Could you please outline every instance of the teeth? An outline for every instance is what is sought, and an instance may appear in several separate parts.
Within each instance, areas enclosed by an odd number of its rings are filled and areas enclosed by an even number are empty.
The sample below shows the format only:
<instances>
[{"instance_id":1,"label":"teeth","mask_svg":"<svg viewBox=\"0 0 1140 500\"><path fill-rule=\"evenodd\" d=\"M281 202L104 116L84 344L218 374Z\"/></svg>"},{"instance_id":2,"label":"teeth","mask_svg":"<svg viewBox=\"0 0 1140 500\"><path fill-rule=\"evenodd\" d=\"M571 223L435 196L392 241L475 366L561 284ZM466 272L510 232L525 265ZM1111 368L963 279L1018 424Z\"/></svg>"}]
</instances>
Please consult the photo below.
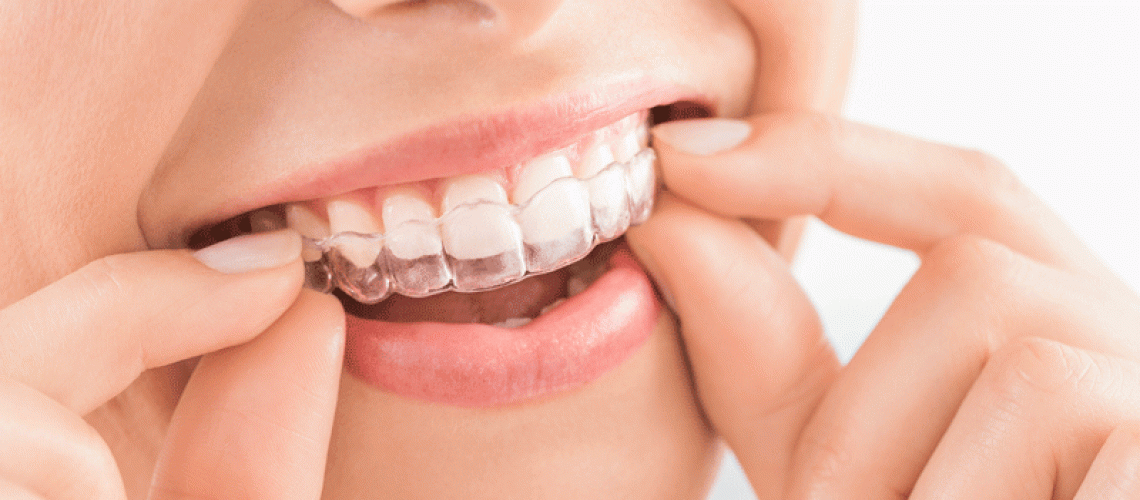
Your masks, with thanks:
<instances>
[{"instance_id":1,"label":"teeth","mask_svg":"<svg viewBox=\"0 0 1140 500\"><path fill-rule=\"evenodd\" d=\"M512 202L517 205L524 203L540 190L551 184L555 180L573 176L572 166L563 152L556 152L528 162L521 171L512 194Z\"/></svg>"},{"instance_id":2,"label":"teeth","mask_svg":"<svg viewBox=\"0 0 1140 500\"><path fill-rule=\"evenodd\" d=\"M286 205L284 222L305 236L306 287L327 290L333 283L358 301L374 304L393 292L417 298L448 290L475 292L513 283L528 275L549 272L580 261L599 243L622 235L630 225L642 222L651 212L656 182L654 151L645 148L647 129L644 112L627 118L572 145L522 164L509 196L498 175L466 175L447 179L438 185L439 210L434 209L429 192L419 185L377 189L374 201L343 195L324 204L328 222L307 204ZM271 211L250 214L251 225L263 231L283 223ZM594 278L575 272L566 284L570 296L582 292ZM518 318L504 321L507 327L521 326L530 319ZM579 155L581 145L591 145Z\"/></svg>"},{"instance_id":3,"label":"teeth","mask_svg":"<svg viewBox=\"0 0 1140 500\"><path fill-rule=\"evenodd\" d=\"M628 162L627 179L627 191L629 198L630 225L636 225L645 221L652 212L654 196L657 188L656 165L656 156L652 149L644 149Z\"/></svg>"},{"instance_id":4,"label":"teeth","mask_svg":"<svg viewBox=\"0 0 1140 500\"><path fill-rule=\"evenodd\" d=\"M561 298L556 300L550 304L546 306L540 311L539 316L543 315L557 307L563 303L568 299L566 298Z\"/></svg>"},{"instance_id":5,"label":"teeth","mask_svg":"<svg viewBox=\"0 0 1140 500\"><path fill-rule=\"evenodd\" d=\"M326 207L329 218L329 225L334 234L346 236L335 238L330 255L330 262L340 288L357 300L364 303L375 303L386 297L390 291L390 284L379 257L383 246L382 239L377 236L352 237L351 234L371 235L380 232L379 223L368 208L357 200L346 198L338 198L329 202Z\"/></svg>"},{"instance_id":6,"label":"teeth","mask_svg":"<svg viewBox=\"0 0 1140 500\"><path fill-rule=\"evenodd\" d=\"M621 135L614 144L612 149L615 160L622 163L627 162L635 156L643 147L639 142L638 133L635 129Z\"/></svg>"},{"instance_id":7,"label":"teeth","mask_svg":"<svg viewBox=\"0 0 1140 500\"><path fill-rule=\"evenodd\" d=\"M443 289L450 283L451 276L433 209L424 196L413 190L408 189L388 192L381 203L383 224L387 229L385 246L393 288L404 296L422 297Z\"/></svg>"},{"instance_id":8,"label":"teeth","mask_svg":"<svg viewBox=\"0 0 1140 500\"><path fill-rule=\"evenodd\" d=\"M581 179L587 179L592 177L615 161L613 153L608 145L604 144L596 144L586 151L581 160L575 175Z\"/></svg>"},{"instance_id":9,"label":"teeth","mask_svg":"<svg viewBox=\"0 0 1140 500\"><path fill-rule=\"evenodd\" d=\"M593 235L589 197L582 182L570 178L557 180L539 192L518 214L518 219L526 246L527 269L537 273L550 271L561 267L587 254L592 247Z\"/></svg>"},{"instance_id":10,"label":"teeth","mask_svg":"<svg viewBox=\"0 0 1140 500\"><path fill-rule=\"evenodd\" d=\"M322 240L330 236L331 232L326 222L308 207L298 204L290 204L285 208L287 226L293 229L309 240ZM322 254L321 250L310 245L304 245L302 252L302 257L305 262L315 262L321 260Z\"/></svg>"},{"instance_id":11,"label":"teeth","mask_svg":"<svg viewBox=\"0 0 1140 500\"><path fill-rule=\"evenodd\" d=\"M381 232L378 222L369 209L354 199L338 198L329 202L326 207L329 218L329 227L334 234L353 232L363 234L371 234ZM341 254L357 267L365 268L371 265L375 262L381 251L381 243L379 239L373 240L358 238L345 240L340 247Z\"/></svg>"},{"instance_id":12,"label":"teeth","mask_svg":"<svg viewBox=\"0 0 1140 500\"><path fill-rule=\"evenodd\" d=\"M285 228L286 223L278 214L268 210L260 210L253 212L250 216L251 229L253 233L270 232Z\"/></svg>"},{"instance_id":13,"label":"teeth","mask_svg":"<svg viewBox=\"0 0 1140 500\"><path fill-rule=\"evenodd\" d=\"M492 326L503 328L517 328L528 324L534 319L528 318L510 318L494 324Z\"/></svg>"},{"instance_id":14,"label":"teeth","mask_svg":"<svg viewBox=\"0 0 1140 500\"><path fill-rule=\"evenodd\" d=\"M493 178L485 175L467 175L450 179L445 187L441 205L441 213L448 213L460 205L475 203L482 201L493 203L508 204L507 194L501 184Z\"/></svg>"},{"instance_id":15,"label":"teeth","mask_svg":"<svg viewBox=\"0 0 1140 500\"><path fill-rule=\"evenodd\" d=\"M451 211L441 226L443 245L450 258L456 288L460 291L478 291L502 285L522 278L526 271L523 255L522 235L507 206L485 203L461 206Z\"/></svg>"},{"instance_id":16,"label":"teeth","mask_svg":"<svg viewBox=\"0 0 1140 500\"><path fill-rule=\"evenodd\" d=\"M625 169L618 163L603 170L588 181L589 200L594 228L601 240L606 241L613 239L624 233L630 224L630 216Z\"/></svg>"}]
</instances>

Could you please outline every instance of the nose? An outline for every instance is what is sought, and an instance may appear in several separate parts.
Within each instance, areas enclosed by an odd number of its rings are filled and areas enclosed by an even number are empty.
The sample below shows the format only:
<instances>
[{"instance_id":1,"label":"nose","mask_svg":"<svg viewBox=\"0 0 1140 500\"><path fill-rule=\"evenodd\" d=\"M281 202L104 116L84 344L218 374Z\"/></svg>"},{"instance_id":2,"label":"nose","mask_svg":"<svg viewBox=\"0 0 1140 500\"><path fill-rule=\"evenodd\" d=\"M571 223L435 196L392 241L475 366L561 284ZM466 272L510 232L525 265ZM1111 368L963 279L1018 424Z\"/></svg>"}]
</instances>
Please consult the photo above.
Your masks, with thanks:
<instances>
[{"instance_id":1,"label":"nose","mask_svg":"<svg viewBox=\"0 0 1140 500\"><path fill-rule=\"evenodd\" d=\"M554 14L565 0L331 0L331 2L345 12L361 20L382 23L400 18L413 19L417 22L441 24L455 23L482 28L489 33L518 40L524 39L537 32L551 20Z\"/></svg>"}]
</instances>

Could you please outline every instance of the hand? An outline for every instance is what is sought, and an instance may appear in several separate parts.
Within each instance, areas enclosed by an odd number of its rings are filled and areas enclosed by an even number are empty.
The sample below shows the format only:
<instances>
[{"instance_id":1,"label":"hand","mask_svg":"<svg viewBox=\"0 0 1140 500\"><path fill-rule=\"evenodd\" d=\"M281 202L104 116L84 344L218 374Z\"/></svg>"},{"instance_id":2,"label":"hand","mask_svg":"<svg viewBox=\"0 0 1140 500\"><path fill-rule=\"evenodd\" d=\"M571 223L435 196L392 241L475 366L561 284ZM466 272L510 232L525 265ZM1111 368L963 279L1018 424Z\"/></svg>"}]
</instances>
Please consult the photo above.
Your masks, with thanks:
<instances>
[{"instance_id":1,"label":"hand","mask_svg":"<svg viewBox=\"0 0 1140 500\"><path fill-rule=\"evenodd\" d=\"M319 498L339 378L343 344L343 313L335 298L301 290L300 240L292 231L238 238L192 254L185 251L154 251L105 257L0 311L0 498L126 499L120 472L103 438L80 417L115 396L145 370L202 355L174 413L151 485L151 495L161 498L201 498L236 495L246 498Z\"/></svg>"},{"instance_id":2,"label":"hand","mask_svg":"<svg viewBox=\"0 0 1140 500\"><path fill-rule=\"evenodd\" d=\"M730 121L674 122L654 130L666 187L676 196L665 195L654 218L629 233L629 242L675 304L700 399L714 427L732 447L761 498L1129 498L1140 495L1140 307L1137 296L1108 272L1050 211L995 160L985 154L929 143L818 114L753 116L747 125ZM821 333L816 316L779 255L742 220L754 218L777 219L810 214L851 235L914 250L923 263L848 366L840 370Z\"/></svg>"}]
</instances>

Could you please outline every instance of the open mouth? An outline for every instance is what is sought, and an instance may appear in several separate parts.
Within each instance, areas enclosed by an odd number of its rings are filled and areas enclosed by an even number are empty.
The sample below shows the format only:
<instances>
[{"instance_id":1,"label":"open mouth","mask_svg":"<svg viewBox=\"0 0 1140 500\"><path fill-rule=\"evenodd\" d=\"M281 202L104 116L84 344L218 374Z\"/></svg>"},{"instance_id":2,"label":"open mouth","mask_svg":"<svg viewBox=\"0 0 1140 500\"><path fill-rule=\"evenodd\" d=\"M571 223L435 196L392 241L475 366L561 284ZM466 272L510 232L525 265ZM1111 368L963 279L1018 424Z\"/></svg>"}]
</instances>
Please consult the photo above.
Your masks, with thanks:
<instances>
[{"instance_id":1,"label":"open mouth","mask_svg":"<svg viewBox=\"0 0 1140 500\"><path fill-rule=\"evenodd\" d=\"M514 403L566 390L592 381L630 356L651 335L660 307L650 282L623 243L625 229L647 218L656 186L647 130L653 123L712 114L707 107L689 101L635 111L559 147L509 168L398 185L374 186L326 198L279 204L251 211L194 233L188 243L193 249L245 233L292 227L306 238L307 287L336 292L349 315L346 366L358 379L403 396L459 406L488 406Z\"/></svg>"}]
</instances>

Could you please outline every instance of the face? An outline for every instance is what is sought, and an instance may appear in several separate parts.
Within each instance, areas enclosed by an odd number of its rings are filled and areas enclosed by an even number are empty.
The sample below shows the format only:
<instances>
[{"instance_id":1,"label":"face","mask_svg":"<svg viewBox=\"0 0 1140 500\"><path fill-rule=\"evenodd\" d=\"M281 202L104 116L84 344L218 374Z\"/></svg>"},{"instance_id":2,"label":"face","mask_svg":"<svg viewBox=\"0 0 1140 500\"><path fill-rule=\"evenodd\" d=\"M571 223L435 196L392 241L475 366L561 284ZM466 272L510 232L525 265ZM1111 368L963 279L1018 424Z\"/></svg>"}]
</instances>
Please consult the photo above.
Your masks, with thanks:
<instances>
[{"instance_id":1,"label":"face","mask_svg":"<svg viewBox=\"0 0 1140 500\"><path fill-rule=\"evenodd\" d=\"M575 176L587 167L598 143L612 147L653 107L657 118L693 112L732 116L744 113L753 87L755 53L750 29L728 3L715 0L496 0L484 2L344 0L336 5L314 0L195 2L109 2L28 2L0 7L0 172L5 256L0 266L15 284L0 290L0 304L8 304L101 256L153 248L183 247L261 208L307 231L377 230L390 223L386 201L396 192L438 217L452 198L478 192L469 175L498 183L509 205L528 174L525 167L557 150ZM528 325L504 331L473 325L531 316L563 296L574 274L565 270L484 294L389 299L379 306L363 306L344 296L350 314L349 345L327 475L328 498L488 497L655 498L702 496L715 472L720 448L698 409L674 323L618 241L599 247L589 260L604 273L588 288ZM145 491L150 455L179 390L177 366L146 375L119 399L117 417L92 417L101 427L152 427L156 432L106 432L130 486ZM478 245L445 234L443 244L453 257ZM427 319L447 322L426 328L412 322ZM423 338L449 338L444 348ZM397 346L416 356L394 356Z\"/></svg>"}]
</instances>

